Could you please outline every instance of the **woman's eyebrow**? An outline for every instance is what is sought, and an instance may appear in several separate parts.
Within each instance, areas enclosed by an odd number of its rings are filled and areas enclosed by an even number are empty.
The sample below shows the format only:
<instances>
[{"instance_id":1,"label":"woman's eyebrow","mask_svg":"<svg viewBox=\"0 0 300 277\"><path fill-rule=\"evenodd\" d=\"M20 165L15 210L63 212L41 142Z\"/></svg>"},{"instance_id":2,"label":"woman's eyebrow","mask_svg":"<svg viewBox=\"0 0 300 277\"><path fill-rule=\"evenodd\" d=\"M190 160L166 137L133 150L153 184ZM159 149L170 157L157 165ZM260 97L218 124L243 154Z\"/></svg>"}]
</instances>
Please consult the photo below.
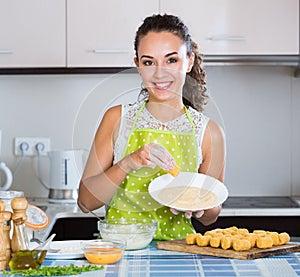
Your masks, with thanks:
<instances>
[{"instance_id":1,"label":"woman's eyebrow","mask_svg":"<svg viewBox=\"0 0 300 277\"><path fill-rule=\"evenodd\" d=\"M141 59L144 58L153 59L153 57L149 55L143 55L139 58ZM179 53L175 51L170 53L169 53L164 56L167 57L171 56L175 54L176 55Z\"/></svg>"},{"instance_id":2,"label":"woman's eyebrow","mask_svg":"<svg viewBox=\"0 0 300 277\"><path fill-rule=\"evenodd\" d=\"M153 57L149 55L142 55L140 58L140 59L145 58L153 59Z\"/></svg>"},{"instance_id":3,"label":"woman's eyebrow","mask_svg":"<svg viewBox=\"0 0 300 277\"><path fill-rule=\"evenodd\" d=\"M169 53L164 56L167 57L174 55L174 54L178 54L179 53L175 51L170 53Z\"/></svg>"}]
</instances>

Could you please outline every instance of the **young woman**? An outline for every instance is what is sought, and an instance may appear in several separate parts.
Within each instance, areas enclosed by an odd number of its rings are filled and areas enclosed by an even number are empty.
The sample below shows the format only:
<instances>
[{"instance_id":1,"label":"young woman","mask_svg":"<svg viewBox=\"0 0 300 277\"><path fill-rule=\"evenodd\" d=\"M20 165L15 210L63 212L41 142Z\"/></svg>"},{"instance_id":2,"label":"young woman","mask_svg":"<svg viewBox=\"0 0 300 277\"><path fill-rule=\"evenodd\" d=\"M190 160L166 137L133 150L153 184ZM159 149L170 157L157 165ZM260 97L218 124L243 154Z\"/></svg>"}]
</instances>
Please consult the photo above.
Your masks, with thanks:
<instances>
[{"instance_id":1,"label":"young woman","mask_svg":"<svg viewBox=\"0 0 300 277\"><path fill-rule=\"evenodd\" d=\"M96 133L88 161L81 180L79 190L78 204L84 213L106 205L107 218L150 218L158 221L158 228L154 239L166 240L182 238L194 231L191 221L192 216L204 225L208 225L215 222L221 210L221 206L203 211L192 212L188 211L184 213L162 206L152 199L148 192L148 186L150 181L172 169L176 163L183 171L198 172L209 175L223 182L225 165L225 143L223 131L219 125L205 116L202 112L207 100L206 90L205 73L202 67L202 58L199 53L197 45L193 42L185 25L178 17L164 14L147 17L137 31L135 41L135 56L134 60L144 85L137 103L116 106L107 110Z\"/></svg>"}]
</instances>

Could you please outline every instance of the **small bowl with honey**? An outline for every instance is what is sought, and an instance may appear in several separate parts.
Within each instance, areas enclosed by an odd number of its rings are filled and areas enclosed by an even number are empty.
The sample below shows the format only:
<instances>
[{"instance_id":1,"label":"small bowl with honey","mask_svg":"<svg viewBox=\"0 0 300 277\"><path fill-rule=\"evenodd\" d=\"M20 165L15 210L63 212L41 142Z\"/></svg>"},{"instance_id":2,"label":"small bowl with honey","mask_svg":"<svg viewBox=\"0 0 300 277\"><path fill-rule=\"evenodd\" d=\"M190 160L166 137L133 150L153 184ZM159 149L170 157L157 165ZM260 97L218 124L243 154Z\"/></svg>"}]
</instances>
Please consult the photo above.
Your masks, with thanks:
<instances>
[{"instance_id":1,"label":"small bowl with honey","mask_svg":"<svg viewBox=\"0 0 300 277\"><path fill-rule=\"evenodd\" d=\"M126 247L126 242L124 241L118 240L96 239L97 240L92 240L86 241L82 243L82 247L85 257L88 261L89 263L101 265L112 264L116 263L122 258L124 251Z\"/></svg>"}]
</instances>

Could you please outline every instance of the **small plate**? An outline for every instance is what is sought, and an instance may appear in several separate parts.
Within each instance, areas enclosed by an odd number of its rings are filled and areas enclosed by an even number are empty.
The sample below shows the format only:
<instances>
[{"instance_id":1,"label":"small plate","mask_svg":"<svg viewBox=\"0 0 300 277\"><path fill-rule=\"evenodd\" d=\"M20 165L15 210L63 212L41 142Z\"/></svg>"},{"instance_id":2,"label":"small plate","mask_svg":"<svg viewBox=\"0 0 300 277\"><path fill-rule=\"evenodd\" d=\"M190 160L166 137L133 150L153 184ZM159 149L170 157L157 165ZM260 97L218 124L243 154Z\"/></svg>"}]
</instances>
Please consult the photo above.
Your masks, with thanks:
<instances>
[{"instance_id":1,"label":"small plate","mask_svg":"<svg viewBox=\"0 0 300 277\"><path fill-rule=\"evenodd\" d=\"M228 191L226 187L223 183L216 179L207 175L203 174L187 172L180 172L175 178L169 174L163 175L155 179L150 183L148 191L154 200L163 205L181 211L193 211L210 209L223 203L228 198ZM201 200L199 202L197 197Z\"/></svg>"},{"instance_id":2,"label":"small plate","mask_svg":"<svg viewBox=\"0 0 300 277\"><path fill-rule=\"evenodd\" d=\"M65 241L55 241L51 242L50 247L51 248L56 249L60 249L60 251L56 253L53 253L47 252L46 257L46 259L73 259L84 258L84 253L81 247L82 242L85 242L82 240L69 240Z\"/></svg>"}]
</instances>

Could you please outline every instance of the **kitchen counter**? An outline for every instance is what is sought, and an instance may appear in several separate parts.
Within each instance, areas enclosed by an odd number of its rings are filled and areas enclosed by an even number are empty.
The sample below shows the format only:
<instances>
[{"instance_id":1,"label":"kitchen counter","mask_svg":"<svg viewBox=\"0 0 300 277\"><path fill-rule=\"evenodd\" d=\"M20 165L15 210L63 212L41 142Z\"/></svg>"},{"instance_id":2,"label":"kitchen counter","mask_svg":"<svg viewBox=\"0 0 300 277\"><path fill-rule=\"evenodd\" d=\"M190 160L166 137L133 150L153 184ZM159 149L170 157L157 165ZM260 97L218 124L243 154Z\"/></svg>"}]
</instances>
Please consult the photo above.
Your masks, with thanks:
<instances>
[{"instance_id":1,"label":"kitchen counter","mask_svg":"<svg viewBox=\"0 0 300 277\"><path fill-rule=\"evenodd\" d=\"M37 206L41 208L46 212L50 219L50 223L46 229L39 231L35 231L35 236L38 238L43 240L48 237L55 223L58 219L65 218L70 218L95 217L91 214L86 214L81 211L78 207L76 203L66 203L62 202L58 203L50 203L47 198L29 198L28 201L32 204ZM243 216L300 216L300 207L265 208L257 207L246 208L232 207L224 205L220 214L220 217ZM104 207L94 211L99 217L105 217L105 212ZM300 199L295 197L295 201L300 204Z\"/></svg>"},{"instance_id":2,"label":"kitchen counter","mask_svg":"<svg viewBox=\"0 0 300 277\"><path fill-rule=\"evenodd\" d=\"M146 249L131 251L126 251L122 259L116 264L105 266L103 270L85 273L78 276L89 277L104 276L108 277L119 276L129 277L142 276L157 277L168 276L172 277L179 276L183 277L234 276L254 276L258 277L262 276L279 277L283 277L300 276L300 253L296 253L285 255L253 260L243 260L220 258L209 256L159 250L157 250L154 241ZM79 266L88 264L85 259L69 260L52 260L46 259L42 265L48 266L73 264Z\"/></svg>"}]
</instances>

